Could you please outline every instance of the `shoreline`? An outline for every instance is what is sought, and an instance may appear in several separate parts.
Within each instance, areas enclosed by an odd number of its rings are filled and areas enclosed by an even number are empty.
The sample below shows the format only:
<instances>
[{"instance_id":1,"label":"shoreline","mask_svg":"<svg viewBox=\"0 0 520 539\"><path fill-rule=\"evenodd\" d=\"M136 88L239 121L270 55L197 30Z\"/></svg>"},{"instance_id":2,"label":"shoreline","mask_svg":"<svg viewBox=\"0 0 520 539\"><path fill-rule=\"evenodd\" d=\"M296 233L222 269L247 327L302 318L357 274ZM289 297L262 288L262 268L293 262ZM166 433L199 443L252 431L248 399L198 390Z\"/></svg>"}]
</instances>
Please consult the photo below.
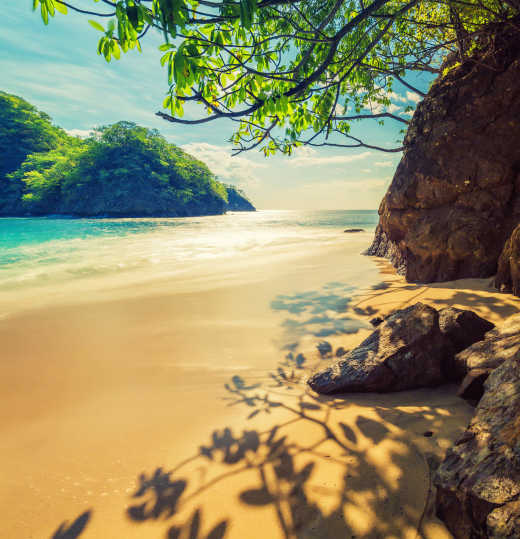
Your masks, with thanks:
<instances>
[{"instance_id":1,"label":"shoreline","mask_svg":"<svg viewBox=\"0 0 520 539\"><path fill-rule=\"evenodd\" d=\"M305 388L305 378L312 367L325 363L316 349L317 342L326 340L334 351L340 346L351 349L373 330L367 320L421 300L438 308L450 305L471 309L496 324L520 310L519 299L488 289L488 279L475 279L424 286L405 283L384 260L362 258L376 267L371 284L358 291L338 281L348 256L334 249L325 260L319 250L293 266L279 259L267 273L264 265L255 279L176 291L166 281L123 296L31 310L0 321L0 339L4 346L1 383L5 406L2 419L3 486L0 490L0 503L12 511L3 528L10 537L49 538L66 520L65 529L75 523L82 539L101 537L153 538L200 528L200 536L213 538L298 537L416 537L419 524L422 538L451 537L429 508L429 462L437 461L465 427L474 410L455 395L454 386L382 395L371 394L318 398ZM315 290L316 294L287 294L290 289ZM343 297L347 300L339 311L331 302Z\"/></svg>"}]
</instances>

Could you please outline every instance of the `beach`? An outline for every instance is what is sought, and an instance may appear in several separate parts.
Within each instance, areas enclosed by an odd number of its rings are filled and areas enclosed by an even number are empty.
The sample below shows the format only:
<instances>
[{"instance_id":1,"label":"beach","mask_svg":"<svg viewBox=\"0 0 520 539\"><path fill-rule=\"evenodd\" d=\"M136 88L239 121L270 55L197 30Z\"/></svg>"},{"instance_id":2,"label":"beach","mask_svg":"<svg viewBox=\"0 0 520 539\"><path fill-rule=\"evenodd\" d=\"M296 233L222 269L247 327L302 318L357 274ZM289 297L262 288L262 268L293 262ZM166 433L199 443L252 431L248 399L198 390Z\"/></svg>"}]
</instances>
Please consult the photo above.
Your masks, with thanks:
<instances>
[{"instance_id":1,"label":"beach","mask_svg":"<svg viewBox=\"0 0 520 539\"><path fill-rule=\"evenodd\" d=\"M197 264L179 272L144 278L147 266L131 273L115 272L103 276L103 287L95 279L62 281L35 287L2 290L0 389L3 405L0 411L0 504L3 508L2 538L208 538L450 538L443 524L432 513L431 469L466 426L474 410L449 386L384 395L369 394L319 397L308 390L304 381L313 368L327 364L316 346L328 342L333 355L338 348L352 349L374 330L368 320L422 300L438 309L450 305L472 310L496 324L520 311L519 300L491 289L490 279L474 279L422 286L404 282L384 260L362 256L372 233L346 234L338 226L321 236L314 228L303 238L277 245L275 240L226 258L200 258Z\"/></svg>"}]
</instances>

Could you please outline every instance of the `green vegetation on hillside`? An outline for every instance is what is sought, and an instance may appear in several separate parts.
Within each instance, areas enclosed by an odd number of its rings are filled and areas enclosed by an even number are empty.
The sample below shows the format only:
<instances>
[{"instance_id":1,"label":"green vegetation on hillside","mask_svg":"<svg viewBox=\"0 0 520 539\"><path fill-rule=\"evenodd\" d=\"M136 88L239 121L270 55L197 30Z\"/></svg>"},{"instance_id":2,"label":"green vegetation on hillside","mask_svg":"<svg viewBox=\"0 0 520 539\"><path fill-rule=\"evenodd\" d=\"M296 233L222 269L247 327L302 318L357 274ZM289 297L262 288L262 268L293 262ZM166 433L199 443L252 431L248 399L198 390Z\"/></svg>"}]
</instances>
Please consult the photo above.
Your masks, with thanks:
<instances>
[{"instance_id":1,"label":"green vegetation on hillside","mask_svg":"<svg viewBox=\"0 0 520 539\"><path fill-rule=\"evenodd\" d=\"M242 190L231 185L226 185L225 187L227 192L228 202L228 209L234 211L255 211L255 208L244 192Z\"/></svg>"},{"instance_id":2,"label":"green vegetation on hillside","mask_svg":"<svg viewBox=\"0 0 520 539\"><path fill-rule=\"evenodd\" d=\"M7 180L6 175L17 170L28 155L37 152L45 152L57 147L67 139L66 132L52 125L49 116L39 111L31 104L19 97L0 91L0 214L17 212L23 189L19 182Z\"/></svg>"},{"instance_id":3,"label":"green vegetation on hillside","mask_svg":"<svg viewBox=\"0 0 520 539\"><path fill-rule=\"evenodd\" d=\"M4 142L2 150L2 173L0 177L0 215L32 215L63 214L81 216L184 216L224 213L228 206L228 192L232 195L234 207L243 195L217 181L206 165L165 140L157 131L144 128L129 122L122 122L96 129L88 139L84 140L69 135L51 124L49 117L34 108L21 98L2 93L3 107L0 113L0 140Z\"/></svg>"}]
</instances>

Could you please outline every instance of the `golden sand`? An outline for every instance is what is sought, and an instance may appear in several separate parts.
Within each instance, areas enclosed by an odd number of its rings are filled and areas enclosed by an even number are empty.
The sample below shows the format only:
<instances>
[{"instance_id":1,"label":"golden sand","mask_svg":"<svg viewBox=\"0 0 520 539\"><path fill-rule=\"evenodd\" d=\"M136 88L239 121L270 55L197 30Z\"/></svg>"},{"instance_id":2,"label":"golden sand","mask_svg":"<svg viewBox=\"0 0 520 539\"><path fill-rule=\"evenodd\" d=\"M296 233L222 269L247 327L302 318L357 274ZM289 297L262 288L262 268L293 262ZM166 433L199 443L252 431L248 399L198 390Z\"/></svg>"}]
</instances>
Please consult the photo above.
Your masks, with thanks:
<instances>
[{"instance_id":1,"label":"golden sand","mask_svg":"<svg viewBox=\"0 0 520 539\"><path fill-rule=\"evenodd\" d=\"M450 535L432 514L430 464L437 462L470 419L473 410L448 387L383 395L348 395L329 399L308 393L304 382L308 369L325 362L316 350L318 325L341 329L323 338L334 347L352 348L371 332L366 320L422 300L438 308L448 305L469 308L496 323L520 310L519 300L490 289L488 280L470 280L426 286L408 285L382 261L375 261L381 273L376 286L358 290L342 310L329 308L327 297L351 296L341 284L342 266L351 262L339 251L310 254L293 266L278 264L245 281L223 282L216 288L187 291L167 282L98 298L23 310L0 321L1 360L0 365L0 505L2 509L1 538L125 538L238 539L251 538L444 538ZM290 296L294 290L320 292L301 296Z\"/></svg>"}]
</instances>

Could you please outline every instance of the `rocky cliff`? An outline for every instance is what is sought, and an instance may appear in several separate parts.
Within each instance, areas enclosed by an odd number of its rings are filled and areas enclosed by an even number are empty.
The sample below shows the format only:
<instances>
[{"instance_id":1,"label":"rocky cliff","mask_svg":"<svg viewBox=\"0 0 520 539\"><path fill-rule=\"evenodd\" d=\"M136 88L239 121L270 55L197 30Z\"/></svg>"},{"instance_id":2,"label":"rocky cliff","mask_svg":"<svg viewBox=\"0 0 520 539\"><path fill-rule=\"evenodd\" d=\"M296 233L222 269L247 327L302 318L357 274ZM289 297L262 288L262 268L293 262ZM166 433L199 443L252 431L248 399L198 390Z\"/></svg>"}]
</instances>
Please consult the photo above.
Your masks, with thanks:
<instances>
[{"instance_id":1,"label":"rocky cliff","mask_svg":"<svg viewBox=\"0 0 520 539\"><path fill-rule=\"evenodd\" d=\"M513 354L490 373L484 385L484 393L477 406L475 415L466 430L447 454L434 476L434 482L437 488L436 497L437 514L445 523L456 539L475 539L479 538L502 539L520 537L520 354L518 350L519 320L517 316L507 329L509 333L516 331L516 341ZM494 355L494 350L504 353L504 348L491 346L488 350L488 358L495 362L504 359ZM493 337L485 342L496 344L497 340Z\"/></svg>"},{"instance_id":2,"label":"rocky cliff","mask_svg":"<svg viewBox=\"0 0 520 539\"><path fill-rule=\"evenodd\" d=\"M520 219L520 84L520 33L515 25L495 29L482 39L479 51L460 65L453 67L435 82L425 99L420 103L411 122L404 142L405 150L390 187L379 208L380 219L375 238L367 254L389 257L410 282L444 281L459 278L492 276L497 270L497 263L505 244ZM498 283L514 289L510 276L510 256L506 252L503 265L505 277Z\"/></svg>"},{"instance_id":3,"label":"rocky cliff","mask_svg":"<svg viewBox=\"0 0 520 539\"><path fill-rule=\"evenodd\" d=\"M495 283L496 287L500 289L514 294L520 297L520 224L513 231L510 237L506 242L503 250L498 262L498 268Z\"/></svg>"}]
</instances>

